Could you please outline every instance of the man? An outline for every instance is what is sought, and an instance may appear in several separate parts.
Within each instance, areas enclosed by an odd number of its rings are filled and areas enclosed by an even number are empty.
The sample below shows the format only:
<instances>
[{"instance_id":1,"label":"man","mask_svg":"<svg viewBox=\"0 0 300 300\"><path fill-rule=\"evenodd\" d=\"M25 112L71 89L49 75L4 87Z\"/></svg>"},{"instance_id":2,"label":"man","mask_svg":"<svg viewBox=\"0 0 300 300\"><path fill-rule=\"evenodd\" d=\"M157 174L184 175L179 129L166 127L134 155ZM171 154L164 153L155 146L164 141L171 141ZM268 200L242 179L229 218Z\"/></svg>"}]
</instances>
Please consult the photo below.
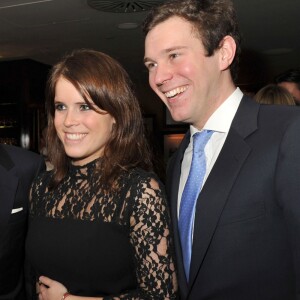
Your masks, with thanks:
<instances>
[{"instance_id":1,"label":"man","mask_svg":"<svg viewBox=\"0 0 300 300\"><path fill-rule=\"evenodd\" d=\"M174 229L174 235L181 299L244 300L281 300L300 299L300 155L300 112L292 106L263 106L244 95L234 84L240 40L233 4L230 0L177 0L161 4L151 11L144 23L145 41L145 64L149 71L149 85L166 105L174 120L189 123L190 128L177 151L170 160L167 173L167 189ZM201 192L193 190L199 185L203 185ZM199 136L202 145L193 147L198 144Z\"/></svg>"},{"instance_id":2,"label":"man","mask_svg":"<svg viewBox=\"0 0 300 300\"><path fill-rule=\"evenodd\" d=\"M29 192L32 181L39 171L46 169L42 157L36 154L17 147L5 145L0 145L0 300L12 300L14 299L21 300L25 299L23 271L24 259L24 244L27 226L28 200Z\"/></svg>"},{"instance_id":3,"label":"man","mask_svg":"<svg viewBox=\"0 0 300 300\"><path fill-rule=\"evenodd\" d=\"M280 74L275 77L275 83L280 86L286 89L294 98L297 105L300 105L300 70L296 69L290 69L285 72Z\"/></svg>"}]
</instances>

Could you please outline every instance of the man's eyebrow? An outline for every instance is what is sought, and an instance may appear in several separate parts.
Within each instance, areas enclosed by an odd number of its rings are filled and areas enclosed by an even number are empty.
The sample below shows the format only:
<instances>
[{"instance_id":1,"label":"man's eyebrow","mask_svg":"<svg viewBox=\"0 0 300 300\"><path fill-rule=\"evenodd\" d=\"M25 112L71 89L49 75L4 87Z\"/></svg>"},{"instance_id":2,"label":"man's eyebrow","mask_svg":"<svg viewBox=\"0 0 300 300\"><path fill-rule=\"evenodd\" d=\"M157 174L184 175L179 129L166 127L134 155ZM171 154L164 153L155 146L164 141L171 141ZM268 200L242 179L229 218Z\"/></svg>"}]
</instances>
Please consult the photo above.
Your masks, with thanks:
<instances>
[{"instance_id":1,"label":"man's eyebrow","mask_svg":"<svg viewBox=\"0 0 300 300\"><path fill-rule=\"evenodd\" d=\"M163 51L166 53L167 53L177 50L179 50L187 48L186 46L173 46L175 47L168 48Z\"/></svg>"},{"instance_id":2,"label":"man's eyebrow","mask_svg":"<svg viewBox=\"0 0 300 300\"><path fill-rule=\"evenodd\" d=\"M173 51L184 49L188 48L185 46L173 46L175 47L171 47L163 50L162 52L163 54L167 54ZM151 61L155 61L153 59L146 57L144 59L144 63Z\"/></svg>"}]
</instances>

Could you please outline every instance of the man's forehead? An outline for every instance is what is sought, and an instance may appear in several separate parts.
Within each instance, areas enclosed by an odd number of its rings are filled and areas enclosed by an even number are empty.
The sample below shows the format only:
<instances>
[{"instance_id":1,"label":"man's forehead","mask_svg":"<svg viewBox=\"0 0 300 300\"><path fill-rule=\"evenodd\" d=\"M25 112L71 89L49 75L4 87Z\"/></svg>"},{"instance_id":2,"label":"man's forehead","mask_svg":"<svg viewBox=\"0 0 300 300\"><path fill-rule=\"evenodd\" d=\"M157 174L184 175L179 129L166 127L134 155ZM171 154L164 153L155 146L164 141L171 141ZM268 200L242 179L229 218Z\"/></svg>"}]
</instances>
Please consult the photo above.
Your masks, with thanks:
<instances>
[{"instance_id":1,"label":"man's forehead","mask_svg":"<svg viewBox=\"0 0 300 300\"><path fill-rule=\"evenodd\" d=\"M190 37L193 38L199 38L199 35L195 34L196 30L194 29L193 25L186 21L181 18L175 17L158 24L149 31L145 39L145 47L152 47L170 49L168 48L182 47L182 40Z\"/></svg>"}]
</instances>

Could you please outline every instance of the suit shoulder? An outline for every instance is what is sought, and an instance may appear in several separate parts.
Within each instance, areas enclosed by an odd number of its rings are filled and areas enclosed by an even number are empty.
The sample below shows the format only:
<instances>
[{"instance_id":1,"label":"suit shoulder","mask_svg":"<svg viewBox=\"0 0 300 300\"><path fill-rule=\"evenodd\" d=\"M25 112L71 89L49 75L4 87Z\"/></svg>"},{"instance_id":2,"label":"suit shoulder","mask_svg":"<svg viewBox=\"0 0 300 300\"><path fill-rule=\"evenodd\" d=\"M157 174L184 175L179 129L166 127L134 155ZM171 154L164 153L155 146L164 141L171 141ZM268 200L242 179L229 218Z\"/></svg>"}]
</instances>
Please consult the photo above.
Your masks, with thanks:
<instances>
[{"instance_id":1,"label":"suit shoulder","mask_svg":"<svg viewBox=\"0 0 300 300\"><path fill-rule=\"evenodd\" d=\"M299 118L300 116L300 107L296 106L288 105L274 105L264 104L260 104L260 112L266 114L281 115L284 117L292 117Z\"/></svg>"},{"instance_id":2,"label":"suit shoulder","mask_svg":"<svg viewBox=\"0 0 300 300\"><path fill-rule=\"evenodd\" d=\"M18 158L23 160L24 158L32 160L41 160L41 155L38 154L29 150L19 147L10 145L6 145L2 144L1 146L13 160L18 159Z\"/></svg>"},{"instance_id":3,"label":"suit shoulder","mask_svg":"<svg viewBox=\"0 0 300 300\"><path fill-rule=\"evenodd\" d=\"M39 172L45 169L45 163L43 157L40 155L31 151L18 147L9 145L5 145L1 144L0 147L1 156L0 160L0 164L4 166L8 170L15 168L21 173L27 174Z\"/></svg>"},{"instance_id":4,"label":"suit shoulder","mask_svg":"<svg viewBox=\"0 0 300 300\"><path fill-rule=\"evenodd\" d=\"M274 124L276 123L283 126L286 124L287 125L293 123L297 124L298 122L300 125L300 107L284 105L261 105L259 111L259 119L262 123L264 121L268 122L272 122Z\"/></svg>"},{"instance_id":5,"label":"suit shoulder","mask_svg":"<svg viewBox=\"0 0 300 300\"><path fill-rule=\"evenodd\" d=\"M283 140L293 140L298 143L298 138L300 131L300 108L294 106L276 105L261 105L259 110L257 124L258 128L257 132L263 135L272 135L274 138L277 137Z\"/></svg>"}]
</instances>

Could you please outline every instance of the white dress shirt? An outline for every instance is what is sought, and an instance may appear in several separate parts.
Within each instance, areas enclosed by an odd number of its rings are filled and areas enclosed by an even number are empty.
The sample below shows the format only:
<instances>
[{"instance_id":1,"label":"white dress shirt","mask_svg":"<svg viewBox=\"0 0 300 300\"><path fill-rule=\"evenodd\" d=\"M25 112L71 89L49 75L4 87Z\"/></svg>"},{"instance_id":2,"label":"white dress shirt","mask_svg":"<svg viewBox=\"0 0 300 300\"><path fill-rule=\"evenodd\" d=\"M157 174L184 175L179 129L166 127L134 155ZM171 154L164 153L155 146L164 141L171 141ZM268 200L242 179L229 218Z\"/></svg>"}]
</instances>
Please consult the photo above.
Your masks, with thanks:
<instances>
[{"instance_id":1,"label":"white dress shirt","mask_svg":"<svg viewBox=\"0 0 300 300\"><path fill-rule=\"evenodd\" d=\"M233 119L235 115L241 100L243 96L243 94L239 88L236 89L218 108L211 116L208 120L204 126L202 130L213 130L214 132L209 140L206 145L204 150L206 158L206 172L203 181L203 186L207 178L215 163L224 144L226 139ZM190 143L185 151L184 156L181 167L181 172L178 195L178 217L181 199L183 191L190 169L192 159L193 145L193 135L200 130L191 125L190 128L191 135L190 139Z\"/></svg>"}]
</instances>

